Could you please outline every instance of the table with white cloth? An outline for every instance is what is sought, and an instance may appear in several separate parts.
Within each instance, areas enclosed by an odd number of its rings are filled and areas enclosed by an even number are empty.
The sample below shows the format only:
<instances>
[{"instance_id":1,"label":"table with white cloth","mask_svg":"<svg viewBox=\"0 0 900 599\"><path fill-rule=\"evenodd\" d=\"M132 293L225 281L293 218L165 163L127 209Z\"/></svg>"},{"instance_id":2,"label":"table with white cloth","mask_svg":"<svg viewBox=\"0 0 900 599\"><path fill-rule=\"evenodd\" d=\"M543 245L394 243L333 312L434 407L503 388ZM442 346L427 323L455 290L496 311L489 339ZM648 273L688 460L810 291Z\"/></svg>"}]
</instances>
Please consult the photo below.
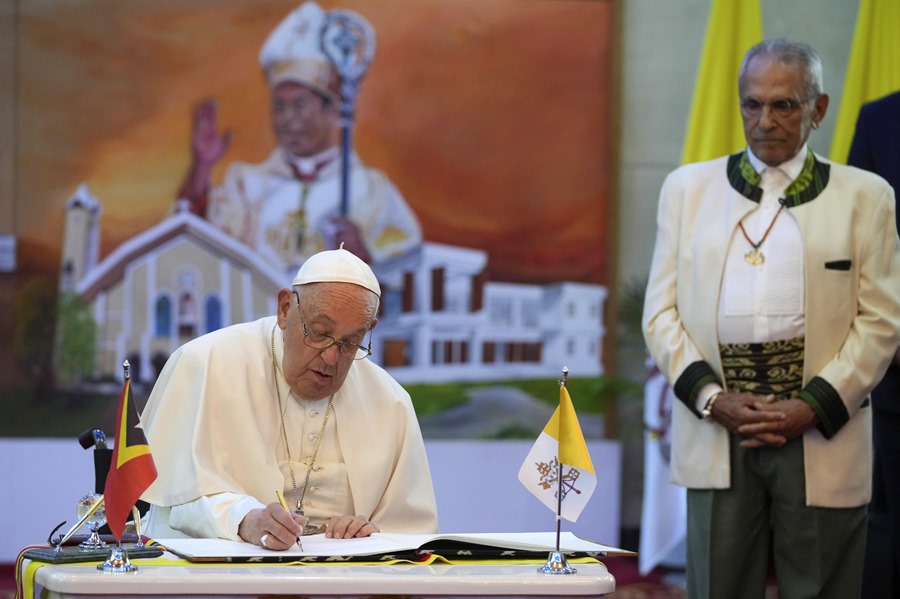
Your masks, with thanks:
<instances>
[{"instance_id":1,"label":"table with white cloth","mask_svg":"<svg viewBox=\"0 0 900 599\"><path fill-rule=\"evenodd\" d=\"M115 574L98 571L96 563L54 564L25 561L22 565L23 598L36 597L52 599L193 597L214 598L236 597L373 598L402 597L406 599L421 597L519 597L523 598L580 597L602 598L615 590L615 580L603 563L595 560L585 563L569 562L578 571L574 574L545 574L537 572L542 563L503 562L495 561L451 564L437 561L427 564L253 564L199 564L190 562L165 552L162 557L149 560L134 560L137 572Z\"/></svg>"}]
</instances>

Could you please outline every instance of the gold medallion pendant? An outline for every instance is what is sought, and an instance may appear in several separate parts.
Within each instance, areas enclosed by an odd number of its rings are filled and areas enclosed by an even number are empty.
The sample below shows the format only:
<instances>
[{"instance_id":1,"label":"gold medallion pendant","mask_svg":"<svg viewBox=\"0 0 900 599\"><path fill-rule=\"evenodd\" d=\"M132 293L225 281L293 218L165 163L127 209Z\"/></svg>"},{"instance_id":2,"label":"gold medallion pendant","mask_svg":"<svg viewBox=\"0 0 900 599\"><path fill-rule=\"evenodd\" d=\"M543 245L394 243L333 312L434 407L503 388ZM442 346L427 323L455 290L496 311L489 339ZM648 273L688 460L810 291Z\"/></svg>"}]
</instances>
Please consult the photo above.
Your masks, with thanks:
<instances>
[{"instance_id":1,"label":"gold medallion pendant","mask_svg":"<svg viewBox=\"0 0 900 599\"><path fill-rule=\"evenodd\" d=\"M744 254L744 258L747 263L754 266L760 265L765 262L765 257L763 253L755 248L750 251Z\"/></svg>"},{"instance_id":2,"label":"gold medallion pendant","mask_svg":"<svg viewBox=\"0 0 900 599\"><path fill-rule=\"evenodd\" d=\"M758 242L754 243L749 236L744 228L743 222L738 224L747 242L751 245L752 249L744 254L744 258L747 263L753 266L762 265L765 261L765 257L759 248L767 238L784 207L782 202L779 208L762 237Z\"/></svg>"}]
</instances>

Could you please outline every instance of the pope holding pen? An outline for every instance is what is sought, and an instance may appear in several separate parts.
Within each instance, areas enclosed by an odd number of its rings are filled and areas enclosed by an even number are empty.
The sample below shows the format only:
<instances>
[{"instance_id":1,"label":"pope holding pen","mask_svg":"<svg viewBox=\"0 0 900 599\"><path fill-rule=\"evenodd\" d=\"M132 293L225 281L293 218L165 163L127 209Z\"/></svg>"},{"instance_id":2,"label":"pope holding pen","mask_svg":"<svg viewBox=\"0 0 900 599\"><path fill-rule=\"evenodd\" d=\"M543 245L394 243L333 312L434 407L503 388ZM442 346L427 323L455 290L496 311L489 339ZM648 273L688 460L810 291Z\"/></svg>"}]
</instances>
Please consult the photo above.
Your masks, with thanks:
<instances>
[{"instance_id":1,"label":"pope holding pen","mask_svg":"<svg viewBox=\"0 0 900 599\"><path fill-rule=\"evenodd\" d=\"M288 507L281 491L276 490L276 495L279 502L282 507L290 514L290 510ZM301 541L299 534L296 538L296 543L301 552L303 549Z\"/></svg>"},{"instance_id":2,"label":"pope holding pen","mask_svg":"<svg viewBox=\"0 0 900 599\"><path fill-rule=\"evenodd\" d=\"M287 512L288 518L287 522L283 521L282 517L277 517L273 515L273 517L277 523L282 524L282 527L289 530L294 529L298 529L302 532L305 518L302 514L291 512L287 505L282 493L276 489L276 495L279 505ZM277 549L274 547L269 547L269 538L274 537L282 543L289 543L279 538L274 532L266 532L260 537L259 544L266 549ZM301 551L303 550L302 544L300 540L300 533L295 531L296 544ZM270 504L266 509L272 509ZM297 520L298 517L303 520Z\"/></svg>"}]
</instances>

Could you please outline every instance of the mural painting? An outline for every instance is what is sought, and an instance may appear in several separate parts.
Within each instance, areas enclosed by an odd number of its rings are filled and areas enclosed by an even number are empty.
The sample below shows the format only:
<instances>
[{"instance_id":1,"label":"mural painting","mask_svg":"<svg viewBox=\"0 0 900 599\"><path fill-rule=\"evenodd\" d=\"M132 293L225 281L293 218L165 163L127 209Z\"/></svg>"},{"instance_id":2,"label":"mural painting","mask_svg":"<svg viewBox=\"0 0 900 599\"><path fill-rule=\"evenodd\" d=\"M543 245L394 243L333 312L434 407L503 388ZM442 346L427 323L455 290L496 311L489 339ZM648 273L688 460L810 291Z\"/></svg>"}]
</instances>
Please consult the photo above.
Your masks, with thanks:
<instances>
[{"instance_id":1,"label":"mural painting","mask_svg":"<svg viewBox=\"0 0 900 599\"><path fill-rule=\"evenodd\" d=\"M308 254L341 243L371 263L385 289L371 356L404 384L556 379L562 366L582 379L602 376L608 272L612 6L598 0L498 0L488 3L459 0L304 2L230 0L124 4L110 0L68 3L34 0L22 4L17 19L17 178L12 233L2 235L3 294L12 343L2 357L9 365L0 392L46 383L54 389L117 387L124 357L131 361L135 382L150 385L170 352L187 340L218 328L272 314L276 294ZM348 94L322 39L329 17L347 10L360 17L369 53L357 89ZM43 331L33 305L48 300L57 310L52 331ZM331 40L340 52L343 36Z\"/></svg>"}]
</instances>

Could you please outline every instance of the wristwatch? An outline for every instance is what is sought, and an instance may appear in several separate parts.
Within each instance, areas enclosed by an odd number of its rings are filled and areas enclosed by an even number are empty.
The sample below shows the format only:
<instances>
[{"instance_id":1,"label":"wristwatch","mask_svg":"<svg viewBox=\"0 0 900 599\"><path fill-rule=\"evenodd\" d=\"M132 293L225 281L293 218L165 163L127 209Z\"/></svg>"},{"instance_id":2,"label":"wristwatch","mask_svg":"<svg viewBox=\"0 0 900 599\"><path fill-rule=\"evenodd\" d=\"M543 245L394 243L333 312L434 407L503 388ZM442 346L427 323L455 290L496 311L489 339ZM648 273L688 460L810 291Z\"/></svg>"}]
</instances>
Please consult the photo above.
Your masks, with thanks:
<instances>
[{"instance_id":1,"label":"wristwatch","mask_svg":"<svg viewBox=\"0 0 900 599\"><path fill-rule=\"evenodd\" d=\"M709 397L701 412L701 416L703 420L707 420L711 417L713 405L718 397L723 391L717 391Z\"/></svg>"}]
</instances>

